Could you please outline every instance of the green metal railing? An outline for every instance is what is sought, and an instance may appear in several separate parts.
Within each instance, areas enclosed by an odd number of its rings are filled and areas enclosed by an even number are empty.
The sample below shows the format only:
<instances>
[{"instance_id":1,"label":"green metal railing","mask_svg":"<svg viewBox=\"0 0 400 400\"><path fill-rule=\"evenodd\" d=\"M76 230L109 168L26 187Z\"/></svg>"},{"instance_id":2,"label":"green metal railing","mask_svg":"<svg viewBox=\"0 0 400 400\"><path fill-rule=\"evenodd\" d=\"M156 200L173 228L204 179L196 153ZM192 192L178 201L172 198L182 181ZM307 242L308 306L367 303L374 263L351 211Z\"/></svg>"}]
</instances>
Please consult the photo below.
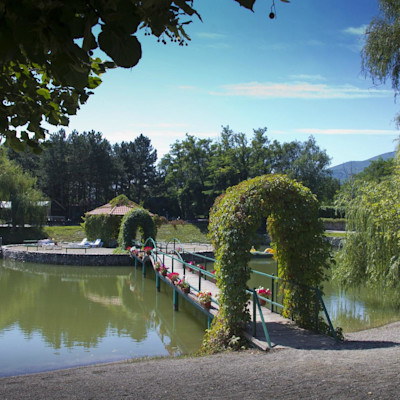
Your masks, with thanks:
<instances>
[{"instance_id":1,"label":"green metal railing","mask_svg":"<svg viewBox=\"0 0 400 400\"><path fill-rule=\"evenodd\" d=\"M323 300L321 292L319 288L306 285L302 285L295 283L297 285L302 286L310 290L314 291L315 295L314 310L314 323L315 331L319 333L319 327L320 305L322 308L322 312L326 320L330 330L331 334L336 341L340 341L339 340L330 318L325 304ZM271 279L271 298L269 298L258 295L259 298L267 302L270 306L271 312L276 312L275 307L284 308L283 304L279 303L277 300L276 289L276 285L278 281L283 281L283 279L274 275L261 272L256 270L252 270L252 273L266 277ZM249 293L253 293L255 291L248 290Z\"/></svg>"},{"instance_id":2,"label":"green metal railing","mask_svg":"<svg viewBox=\"0 0 400 400\"><path fill-rule=\"evenodd\" d=\"M171 261L171 272L174 272L174 266L176 261L183 266L184 273L183 277L185 278L186 274L186 268L190 268L198 273L199 278L197 287L189 285L192 290L197 293L201 291L201 279L213 278L213 274L196 266L190 264L182 258L180 252L182 248L178 248L174 245L171 250L168 250L168 243L165 245L161 243L156 243L153 239L149 238L143 243L135 241L132 244L140 249L147 246L153 247L153 249L148 256L152 260L153 266L156 261L164 263L167 256ZM173 301L174 309L178 311L179 305L179 299L178 295L183 295L182 291L178 290L176 286L174 285L157 271L156 271L156 285L157 291L160 291L160 282L163 281L173 289ZM209 328L213 317L213 315L203 307L189 297L185 296L187 300L197 307L200 310L208 316L208 326ZM146 276L146 260L134 257L135 263L135 267L137 267L139 261L142 265L142 270L143 276ZM211 300L213 304L219 305L218 301L212 297ZM197 254L198 257L205 257L200 254ZM161 250L165 247L165 251Z\"/></svg>"},{"instance_id":3,"label":"green metal railing","mask_svg":"<svg viewBox=\"0 0 400 400\"><path fill-rule=\"evenodd\" d=\"M165 256L172 260L171 272L174 272L174 263L178 262L183 265L183 276L186 277L186 269L190 269L196 271L199 277L197 287L190 286L194 291L201 292L201 279L214 279L214 275L207 270L207 265L216 261L214 258L205 256L201 254L187 251L183 247L182 243L177 239L172 239L166 243L157 243L149 237L144 244L134 241L134 245L142 247L150 244L153 249L151 256L154 262L158 260L165 264ZM271 280L271 298L264 297L257 294L255 289L247 289L247 293L251 294L253 299L253 336L255 336L256 318L256 312L257 308L260 315L263 331L269 346L271 347L267 328L263 316L259 299L265 300L270 307L271 312L277 312L278 308L282 309L284 305L278 301L277 290L278 283L284 281L279 277L252 269L252 273L256 275L262 276ZM314 305L315 309L314 318L315 331L318 332L318 326L321 308L329 327L331 333L335 340L339 341L328 313L319 288L303 285L307 288L315 292L315 301ZM182 256L187 254L203 261L204 269L203 269L184 260ZM163 280L169 284L169 282L157 273L156 278L157 289L159 290L159 279ZM145 275L145 264L143 261L143 274ZM213 298L212 301L218 305L218 301ZM137 260L135 257L135 266L137 266ZM169 285L175 288L174 293L176 290L175 285ZM175 293L174 295L174 306L175 304Z\"/></svg>"}]
</instances>

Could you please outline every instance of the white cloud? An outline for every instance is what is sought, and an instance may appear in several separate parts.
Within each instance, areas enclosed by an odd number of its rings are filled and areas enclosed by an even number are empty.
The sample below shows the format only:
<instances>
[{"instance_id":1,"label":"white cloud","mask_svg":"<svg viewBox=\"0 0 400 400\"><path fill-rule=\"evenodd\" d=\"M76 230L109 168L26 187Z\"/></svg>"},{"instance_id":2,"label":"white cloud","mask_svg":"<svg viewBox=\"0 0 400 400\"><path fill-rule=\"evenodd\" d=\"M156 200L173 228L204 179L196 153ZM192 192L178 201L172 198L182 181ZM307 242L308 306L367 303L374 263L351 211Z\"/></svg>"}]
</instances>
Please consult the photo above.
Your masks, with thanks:
<instances>
[{"instance_id":1,"label":"white cloud","mask_svg":"<svg viewBox=\"0 0 400 400\"><path fill-rule=\"evenodd\" d=\"M190 90L188 91L196 90L197 88L196 86L186 85L181 85L177 87L182 90Z\"/></svg>"},{"instance_id":2,"label":"white cloud","mask_svg":"<svg viewBox=\"0 0 400 400\"><path fill-rule=\"evenodd\" d=\"M319 74L312 75L306 74L299 74L295 75L290 75L289 78L298 81L298 80L303 81L325 81L326 79L326 78Z\"/></svg>"},{"instance_id":3,"label":"white cloud","mask_svg":"<svg viewBox=\"0 0 400 400\"><path fill-rule=\"evenodd\" d=\"M336 128L331 129L309 128L305 128L303 129L295 129L294 131L298 133L312 134L312 135L316 134L325 135L394 135L398 136L400 131L395 130L373 129L334 129Z\"/></svg>"},{"instance_id":4,"label":"white cloud","mask_svg":"<svg viewBox=\"0 0 400 400\"><path fill-rule=\"evenodd\" d=\"M292 82L276 83L268 82L264 83L256 82L243 83L221 86L221 91L217 92L210 92L211 95L235 96L261 98L313 99L355 99L377 97L383 97L392 96L392 92L388 90L372 90L364 89L351 85L340 85L336 86L323 84L315 84L307 82Z\"/></svg>"},{"instance_id":5,"label":"white cloud","mask_svg":"<svg viewBox=\"0 0 400 400\"><path fill-rule=\"evenodd\" d=\"M345 29L342 30L342 32L346 34L359 36L364 35L368 26L368 25L365 25L365 24L358 27L349 27Z\"/></svg>"}]
</instances>

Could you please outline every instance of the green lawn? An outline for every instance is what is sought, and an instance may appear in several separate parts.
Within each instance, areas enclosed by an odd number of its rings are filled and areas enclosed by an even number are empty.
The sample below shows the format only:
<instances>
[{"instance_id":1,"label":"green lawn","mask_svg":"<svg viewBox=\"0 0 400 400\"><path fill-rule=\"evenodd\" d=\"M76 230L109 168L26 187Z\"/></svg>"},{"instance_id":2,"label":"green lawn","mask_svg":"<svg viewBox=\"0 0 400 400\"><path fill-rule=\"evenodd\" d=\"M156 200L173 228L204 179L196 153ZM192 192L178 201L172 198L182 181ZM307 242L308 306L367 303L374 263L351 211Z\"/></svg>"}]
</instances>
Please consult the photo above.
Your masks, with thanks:
<instances>
[{"instance_id":1,"label":"green lawn","mask_svg":"<svg viewBox=\"0 0 400 400\"><path fill-rule=\"evenodd\" d=\"M79 226L47 226L42 229L48 237L53 239L58 242L80 242L86 235L83 229Z\"/></svg>"},{"instance_id":2,"label":"green lawn","mask_svg":"<svg viewBox=\"0 0 400 400\"><path fill-rule=\"evenodd\" d=\"M180 225L176 226L176 230L173 225L164 225L160 227L158 231L157 240L162 241L167 241L173 238L175 238L182 242L189 243L210 243L207 237L207 223L197 223L195 224L187 223L184 225ZM79 226L53 226L49 227L45 227L44 230L47 236L61 242L74 242L81 241L86 236L84 230ZM329 237L345 237L345 232L326 232L325 235Z\"/></svg>"},{"instance_id":3,"label":"green lawn","mask_svg":"<svg viewBox=\"0 0 400 400\"><path fill-rule=\"evenodd\" d=\"M175 228L171 225L164 225L160 227L158 231L157 240L162 241L167 241L173 238L180 240L181 242L200 243L209 243L207 236L207 224L205 223L191 224L187 223L184 225L179 225ZM81 226L51 226L45 227L43 229L48 238L52 238L58 242L77 242L82 240L86 235Z\"/></svg>"},{"instance_id":4,"label":"green lawn","mask_svg":"<svg viewBox=\"0 0 400 400\"><path fill-rule=\"evenodd\" d=\"M325 236L329 237L344 238L346 236L346 232L325 232Z\"/></svg>"},{"instance_id":5,"label":"green lawn","mask_svg":"<svg viewBox=\"0 0 400 400\"><path fill-rule=\"evenodd\" d=\"M210 243L207 237L208 227L207 223L201 223L193 224L187 223L184 225L179 225L175 228L171 225L164 225L160 227L157 236L157 240L163 241L167 241L173 238L175 238L182 242L189 243Z\"/></svg>"}]
</instances>

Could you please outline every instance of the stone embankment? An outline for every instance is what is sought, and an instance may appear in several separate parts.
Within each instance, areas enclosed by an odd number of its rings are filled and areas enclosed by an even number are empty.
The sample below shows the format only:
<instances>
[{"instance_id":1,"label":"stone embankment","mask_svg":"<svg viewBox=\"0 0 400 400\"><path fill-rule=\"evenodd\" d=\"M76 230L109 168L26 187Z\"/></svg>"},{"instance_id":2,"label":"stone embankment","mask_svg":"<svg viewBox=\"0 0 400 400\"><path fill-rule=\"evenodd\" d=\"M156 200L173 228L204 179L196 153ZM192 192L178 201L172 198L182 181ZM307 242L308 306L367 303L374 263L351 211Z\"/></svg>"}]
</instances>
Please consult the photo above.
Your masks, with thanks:
<instances>
[{"instance_id":1,"label":"stone embankment","mask_svg":"<svg viewBox=\"0 0 400 400\"><path fill-rule=\"evenodd\" d=\"M128 254L113 254L113 249L100 248L80 249L75 249L61 246L56 249L45 249L20 245L14 246L2 246L2 257L23 262L30 262L44 264L69 265L82 266L127 266L132 265L132 261Z\"/></svg>"}]
</instances>

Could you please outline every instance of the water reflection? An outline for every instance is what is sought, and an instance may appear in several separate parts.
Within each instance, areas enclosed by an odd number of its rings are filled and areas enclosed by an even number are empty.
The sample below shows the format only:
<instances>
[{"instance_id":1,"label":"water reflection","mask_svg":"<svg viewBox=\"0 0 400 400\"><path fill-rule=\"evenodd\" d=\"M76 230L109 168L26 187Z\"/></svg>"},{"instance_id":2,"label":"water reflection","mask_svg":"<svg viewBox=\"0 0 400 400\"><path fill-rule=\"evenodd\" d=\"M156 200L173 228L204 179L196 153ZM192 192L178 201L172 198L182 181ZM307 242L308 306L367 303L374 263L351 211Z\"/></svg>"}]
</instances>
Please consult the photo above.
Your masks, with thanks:
<instances>
[{"instance_id":1,"label":"water reflection","mask_svg":"<svg viewBox=\"0 0 400 400\"><path fill-rule=\"evenodd\" d=\"M398 294L393 290L384 290L363 288L343 290L338 283L330 279L323 284L324 288L324 301L334 326L338 326L342 327L344 332L349 332L366 329L383 325L391 322L400 320L400 300ZM258 259L250 263L251 268L270 274L277 274L276 264L273 260L267 259L262 260ZM253 274L248 283L248 287L255 287L262 286L271 288L271 279L258 276Z\"/></svg>"},{"instance_id":2,"label":"water reflection","mask_svg":"<svg viewBox=\"0 0 400 400\"><path fill-rule=\"evenodd\" d=\"M181 300L179 313L173 311L171 290L163 285L160 293L156 292L151 276L143 280L141 273L132 267L112 268L45 266L34 264L24 264L8 260L1 260L0 273L0 376L105 361L109 361L133 357L189 353L198 350L206 327L206 321L203 315Z\"/></svg>"}]
</instances>

